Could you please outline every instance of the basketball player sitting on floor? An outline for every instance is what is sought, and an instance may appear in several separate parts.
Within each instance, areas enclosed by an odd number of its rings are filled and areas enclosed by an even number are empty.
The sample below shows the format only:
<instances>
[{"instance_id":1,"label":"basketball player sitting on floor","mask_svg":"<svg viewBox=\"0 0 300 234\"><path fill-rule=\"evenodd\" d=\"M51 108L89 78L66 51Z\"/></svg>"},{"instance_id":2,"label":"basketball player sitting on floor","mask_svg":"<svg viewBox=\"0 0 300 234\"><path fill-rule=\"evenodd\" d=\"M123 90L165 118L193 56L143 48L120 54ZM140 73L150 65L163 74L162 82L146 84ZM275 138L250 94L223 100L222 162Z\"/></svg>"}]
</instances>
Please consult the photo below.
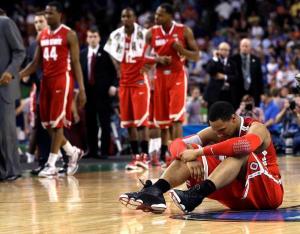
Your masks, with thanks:
<instances>
[{"instance_id":1,"label":"basketball player sitting on floor","mask_svg":"<svg viewBox=\"0 0 300 234\"><path fill-rule=\"evenodd\" d=\"M176 158L157 182L153 184L150 180L147 180L142 190L138 192L126 193L122 194L119 199L121 203L129 208L140 209L146 212L161 213L166 209L166 203L163 194L172 188L180 185L186 181L189 189L185 191L175 189L170 191L170 196L178 207L185 212L191 212L202 203L203 199L207 197L218 201L229 208L237 210L252 209L274 209L281 205L283 198L283 189L275 149L272 142L270 134L266 127L261 123L250 118L244 118L236 115L233 106L227 102L216 102L211 107L208 117L210 126L201 131L197 134L184 138L174 140L169 147L172 156Z\"/></svg>"}]
</instances>

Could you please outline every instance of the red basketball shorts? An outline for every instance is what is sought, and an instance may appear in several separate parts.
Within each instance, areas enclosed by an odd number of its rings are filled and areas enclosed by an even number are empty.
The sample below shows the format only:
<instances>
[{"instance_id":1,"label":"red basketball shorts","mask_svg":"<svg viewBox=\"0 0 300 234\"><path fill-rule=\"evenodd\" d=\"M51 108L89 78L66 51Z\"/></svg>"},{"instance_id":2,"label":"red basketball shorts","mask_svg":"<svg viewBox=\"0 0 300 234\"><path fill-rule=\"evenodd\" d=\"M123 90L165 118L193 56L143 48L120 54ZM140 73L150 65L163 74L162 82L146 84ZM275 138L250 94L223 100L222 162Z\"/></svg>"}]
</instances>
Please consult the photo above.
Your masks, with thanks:
<instances>
[{"instance_id":1,"label":"red basketball shorts","mask_svg":"<svg viewBox=\"0 0 300 234\"><path fill-rule=\"evenodd\" d=\"M59 76L49 78L44 76L41 83L40 98L40 113L42 124L45 128L55 128L70 127L71 123L72 113L71 109L73 96L74 82L69 72L66 73L66 74Z\"/></svg>"},{"instance_id":2,"label":"red basketball shorts","mask_svg":"<svg viewBox=\"0 0 300 234\"><path fill-rule=\"evenodd\" d=\"M249 155L247 166L246 177L242 179L236 179L230 184L221 189L214 192L208 198L216 200L228 207L235 210L258 209L275 209L281 205L283 198L283 189L281 181L276 175L272 175L257 156L253 153ZM205 174L204 178L205 180L222 161L215 157L211 156L203 156L198 160L201 160L204 168ZM193 179L189 179L186 186L191 187L200 182L198 182Z\"/></svg>"},{"instance_id":3,"label":"red basketball shorts","mask_svg":"<svg viewBox=\"0 0 300 234\"><path fill-rule=\"evenodd\" d=\"M170 126L172 122L183 122L184 118L185 106L187 87L187 77L184 70L174 73L169 73L165 71L157 70L157 76L154 83L155 84L154 101L155 104L154 109L154 118L156 123L162 128L166 128Z\"/></svg>"},{"instance_id":4,"label":"red basketball shorts","mask_svg":"<svg viewBox=\"0 0 300 234\"><path fill-rule=\"evenodd\" d=\"M149 109L150 99L150 89L149 84L147 79L144 80L146 81L138 86L120 86L119 93L120 104L121 126L122 128L134 127L147 126L148 124Z\"/></svg>"}]
</instances>

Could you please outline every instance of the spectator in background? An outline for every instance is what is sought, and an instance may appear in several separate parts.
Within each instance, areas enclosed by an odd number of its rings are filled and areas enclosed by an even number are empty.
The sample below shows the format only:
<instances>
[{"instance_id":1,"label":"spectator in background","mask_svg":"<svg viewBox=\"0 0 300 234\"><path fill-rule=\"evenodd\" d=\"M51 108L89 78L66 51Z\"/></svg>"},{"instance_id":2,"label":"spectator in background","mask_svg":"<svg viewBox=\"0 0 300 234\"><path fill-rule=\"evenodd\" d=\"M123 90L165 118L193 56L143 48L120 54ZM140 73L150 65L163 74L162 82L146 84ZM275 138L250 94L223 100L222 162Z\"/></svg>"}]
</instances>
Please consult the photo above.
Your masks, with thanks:
<instances>
[{"instance_id":1,"label":"spectator in background","mask_svg":"<svg viewBox=\"0 0 300 234\"><path fill-rule=\"evenodd\" d=\"M15 101L19 96L19 78L18 71L25 57L25 50L20 33L15 23L11 19L7 17L4 11L0 7L0 46L1 50L0 57L0 121L0 181L12 181L21 176L20 163L17 147L16 126Z\"/></svg>"},{"instance_id":2,"label":"spectator in background","mask_svg":"<svg viewBox=\"0 0 300 234\"><path fill-rule=\"evenodd\" d=\"M200 91L201 90L197 87L193 87L191 93L191 99L187 102L186 113L187 123L190 124L199 124L203 121L200 114L201 110L202 107L205 106L205 102L202 97Z\"/></svg>"},{"instance_id":3,"label":"spectator in background","mask_svg":"<svg viewBox=\"0 0 300 234\"><path fill-rule=\"evenodd\" d=\"M236 68L234 62L229 59L230 46L227 42L223 42L219 44L217 51L214 51L213 57L208 63L206 69L210 76L210 79L207 87L205 91L204 98L206 102L207 100L208 106L208 110L212 104L217 101L223 100L224 101L233 102L235 94L231 94L231 84L234 83L237 78Z\"/></svg>"},{"instance_id":4,"label":"spectator in background","mask_svg":"<svg viewBox=\"0 0 300 234\"><path fill-rule=\"evenodd\" d=\"M261 64L260 60L255 56L251 52L251 42L249 38L245 38L240 41L240 53L234 55L232 58L236 65L237 69L237 74L238 78L235 82L231 84L231 88L235 95L237 102L233 104L240 104L241 99L245 94L249 94L254 98L256 107L260 104L260 96L263 92L263 80Z\"/></svg>"},{"instance_id":5,"label":"spectator in background","mask_svg":"<svg viewBox=\"0 0 300 234\"><path fill-rule=\"evenodd\" d=\"M272 135L272 139L276 148L277 149L282 150L284 146L284 144L281 138L280 137L280 125L276 123L275 119L277 115L280 111L279 107L276 104L273 98L271 90L266 90L266 92L265 93L261 95L261 107L264 113L264 123Z\"/></svg>"},{"instance_id":6,"label":"spectator in background","mask_svg":"<svg viewBox=\"0 0 300 234\"><path fill-rule=\"evenodd\" d=\"M264 122L264 115L263 110L259 107L255 107L255 103L253 97L249 95L245 95L242 99L239 109L236 112L236 114L244 117L250 117L257 120L262 123Z\"/></svg>"},{"instance_id":7,"label":"spectator in background","mask_svg":"<svg viewBox=\"0 0 300 234\"><path fill-rule=\"evenodd\" d=\"M88 144L88 150L87 157L106 158L109 154L109 148L111 144L111 128L110 126L112 110L112 97L116 95L118 82L116 72L113 64L107 52L103 50L103 47L99 45L101 39L99 30L95 27L88 28L86 42L87 40L88 47L82 50L80 54L80 60L84 78L84 83L87 96L87 103L85 107L86 121ZM101 128L101 149L100 147L101 157L98 153L98 132L100 126Z\"/></svg>"},{"instance_id":8,"label":"spectator in background","mask_svg":"<svg viewBox=\"0 0 300 234\"><path fill-rule=\"evenodd\" d=\"M283 107L279 113L277 115L275 121L277 123L281 123L282 125L282 136L284 140L285 144L285 152L288 156L288 154L293 154L297 153L300 149L300 99L299 97L295 98L293 97L288 98L290 99L285 99L285 103Z\"/></svg>"}]
</instances>

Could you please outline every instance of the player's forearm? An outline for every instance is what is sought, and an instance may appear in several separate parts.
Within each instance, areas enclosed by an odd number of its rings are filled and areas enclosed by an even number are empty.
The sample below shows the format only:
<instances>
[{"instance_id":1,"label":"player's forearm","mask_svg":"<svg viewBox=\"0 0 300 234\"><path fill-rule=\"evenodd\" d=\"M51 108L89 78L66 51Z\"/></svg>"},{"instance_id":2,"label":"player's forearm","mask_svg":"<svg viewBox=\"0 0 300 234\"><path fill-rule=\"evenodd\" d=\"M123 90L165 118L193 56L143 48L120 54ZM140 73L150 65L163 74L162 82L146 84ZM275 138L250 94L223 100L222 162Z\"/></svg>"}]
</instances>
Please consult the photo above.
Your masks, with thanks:
<instances>
[{"instance_id":1,"label":"player's forearm","mask_svg":"<svg viewBox=\"0 0 300 234\"><path fill-rule=\"evenodd\" d=\"M178 51L180 55L185 56L183 57L187 57L185 58L189 60L195 61L199 60L200 56L199 57L199 52L197 51L193 51L183 48L179 51Z\"/></svg>"},{"instance_id":2,"label":"player's forearm","mask_svg":"<svg viewBox=\"0 0 300 234\"><path fill-rule=\"evenodd\" d=\"M83 78L82 71L80 66L79 61L73 61L73 66L72 66L74 77L75 75L75 81L76 79L79 89L80 90L84 90Z\"/></svg>"},{"instance_id":3,"label":"player's forearm","mask_svg":"<svg viewBox=\"0 0 300 234\"><path fill-rule=\"evenodd\" d=\"M36 71L38 67L38 63L34 62L32 62L28 64L24 69L20 71L19 76L20 74L20 78L28 76L32 74Z\"/></svg>"}]
</instances>

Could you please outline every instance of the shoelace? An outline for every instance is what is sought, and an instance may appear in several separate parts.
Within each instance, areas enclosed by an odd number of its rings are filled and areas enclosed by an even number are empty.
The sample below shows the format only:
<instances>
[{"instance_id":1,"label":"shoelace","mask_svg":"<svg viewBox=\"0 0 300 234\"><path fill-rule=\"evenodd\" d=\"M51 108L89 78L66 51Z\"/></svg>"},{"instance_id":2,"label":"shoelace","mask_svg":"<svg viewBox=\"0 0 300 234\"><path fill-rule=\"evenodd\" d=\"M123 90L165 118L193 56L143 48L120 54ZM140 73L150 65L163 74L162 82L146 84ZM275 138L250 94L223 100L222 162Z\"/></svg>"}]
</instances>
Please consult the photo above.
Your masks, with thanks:
<instances>
[{"instance_id":1,"label":"shoelace","mask_svg":"<svg viewBox=\"0 0 300 234\"><path fill-rule=\"evenodd\" d=\"M142 185L143 185L143 189L151 186L152 184L151 180L146 180L144 183L140 178L139 180Z\"/></svg>"}]
</instances>

